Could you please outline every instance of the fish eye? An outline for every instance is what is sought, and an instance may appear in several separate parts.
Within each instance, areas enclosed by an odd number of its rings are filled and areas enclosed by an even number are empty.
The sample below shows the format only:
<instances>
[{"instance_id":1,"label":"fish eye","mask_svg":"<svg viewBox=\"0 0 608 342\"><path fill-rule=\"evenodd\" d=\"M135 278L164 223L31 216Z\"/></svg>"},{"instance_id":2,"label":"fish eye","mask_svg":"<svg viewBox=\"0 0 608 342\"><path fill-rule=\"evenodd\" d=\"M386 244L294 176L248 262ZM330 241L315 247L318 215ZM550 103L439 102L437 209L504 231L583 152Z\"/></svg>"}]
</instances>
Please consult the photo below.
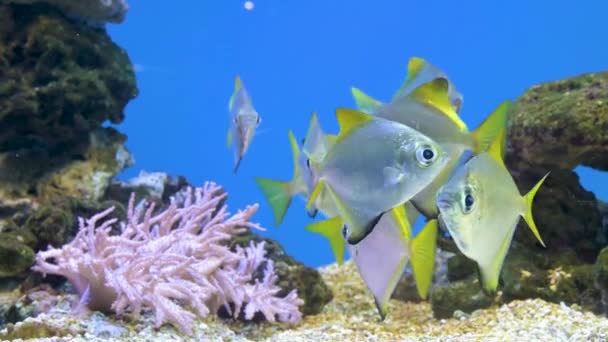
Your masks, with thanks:
<instances>
[{"instance_id":1,"label":"fish eye","mask_svg":"<svg viewBox=\"0 0 608 342\"><path fill-rule=\"evenodd\" d=\"M343 224L342 230L342 234L344 238L346 238L348 233L348 228L346 224L344 226Z\"/></svg>"},{"instance_id":2,"label":"fish eye","mask_svg":"<svg viewBox=\"0 0 608 342\"><path fill-rule=\"evenodd\" d=\"M464 191L463 201L462 205L463 211L466 214L470 213L473 209L476 202L471 190L468 186Z\"/></svg>"},{"instance_id":3,"label":"fish eye","mask_svg":"<svg viewBox=\"0 0 608 342\"><path fill-rule=\"evenodd\" d=\"M258 126L261 122L261 116L258 115L257 117L256 124L258 124Z\"/></svg>"},{"instance_id":4,"label":"fish eye","mask_svg":"<svg viewBox=\"0 0 608 342\"><path fill-rule=\"evenodd\" d=\"M435 160L437 156L437 153L433 147L429 145L423 145L416 150L416 158L419 164L424 167L431 165Z\"/></svg>"}]
</instances>

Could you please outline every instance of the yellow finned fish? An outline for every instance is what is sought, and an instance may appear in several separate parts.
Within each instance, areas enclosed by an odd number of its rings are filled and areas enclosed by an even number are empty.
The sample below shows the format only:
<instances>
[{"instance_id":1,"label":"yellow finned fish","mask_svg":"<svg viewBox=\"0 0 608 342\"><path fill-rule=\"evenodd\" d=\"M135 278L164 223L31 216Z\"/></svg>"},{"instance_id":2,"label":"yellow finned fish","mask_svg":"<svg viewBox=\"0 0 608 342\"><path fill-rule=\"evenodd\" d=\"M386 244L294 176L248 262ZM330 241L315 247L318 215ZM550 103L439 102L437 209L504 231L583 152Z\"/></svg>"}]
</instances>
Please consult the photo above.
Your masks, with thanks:
<instances>
[{"instance_id":1,"label":"yellow finned fish","mask_svg":"<svg viewBox=\"0 0 608 342\"><path fill-rule=\"evenodd\" d=\"M460 251L479 265L482 285L487 292L494 292L497 287L500 272L520 216L524 218L538 240L544 245L533 219L532 210L532 203L535 195L548 174L543 177L529 193L522 197L514 181L504 164L503 159L505 139L504 129L499 132L488 151L474 157L456 170L450 179L438 192L436 200L440 213L440 218L451 235Z\"/></svg>"},{"instance_id":2,"label":"yellow finned fish","mask_svg":"<svg viewBox=\"0 0 608 342\"><path fill-rule=\"evenodd\" d=\"M340 216L346 224L346 239L351 244L356 244L371 232L383 213L402 205L431 182L438 175L450 158L448 154L436 142L419 132L403 124L368 115L359 111L341 108L336 111L340 127L340 131L334 143L318 166L316 183L307 203L307 209L311 209L320 194L328 194L337 207Z\"/></svg>"}]
</instances>

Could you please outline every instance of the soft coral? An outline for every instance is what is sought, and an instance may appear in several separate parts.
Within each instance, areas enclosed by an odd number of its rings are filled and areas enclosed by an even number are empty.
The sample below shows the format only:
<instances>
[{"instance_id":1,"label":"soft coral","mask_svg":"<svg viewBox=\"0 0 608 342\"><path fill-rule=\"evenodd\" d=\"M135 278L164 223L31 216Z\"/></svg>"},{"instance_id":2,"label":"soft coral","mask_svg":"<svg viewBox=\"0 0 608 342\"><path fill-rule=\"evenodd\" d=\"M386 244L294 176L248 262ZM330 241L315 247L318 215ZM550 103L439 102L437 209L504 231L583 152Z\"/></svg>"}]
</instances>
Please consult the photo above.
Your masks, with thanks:
<instances>
[{"instance_id":1,"label":"soft coral","mask_svg":"<svg viewBox=\"0 0 608 342\"><path fill-rule=\"evenodd\" d=\"M281 289L277 286L272 261L265 258L264 245L251 242L249 246L232 251L224 244L227 240L249 228L264 229L248 220L258 209L257 203L230 216L225 205L218 207L226 195L215 183L207 183L201 188L189 189L171 199L171 205L165 210L154 215L154 204L143 202L136 207L133 193L129 202L126 222L121 222L121 232L117 235L110 235L115 219L105 219L115 208L110 208L86 220L79 218L79 231L74 240L60 249L52 248L38 253L34 270L44 273L63 275L73 284L81 296L81 303L94 310L113 311L118 314L131 313L136 319L145 308L154 309L156 316L156 327L168 321L189 335L192 331L193 319L217 312L221 305L236 318L244 307L245 319L252 319L256 311L261 311L267 320L274 321L276 316L281 320L295 323L302 318L298 308L303 302L294 290L282 299L275 296ZM264 280L252 282L253 272L266 262Z\"/></svg>"}]
</instances>

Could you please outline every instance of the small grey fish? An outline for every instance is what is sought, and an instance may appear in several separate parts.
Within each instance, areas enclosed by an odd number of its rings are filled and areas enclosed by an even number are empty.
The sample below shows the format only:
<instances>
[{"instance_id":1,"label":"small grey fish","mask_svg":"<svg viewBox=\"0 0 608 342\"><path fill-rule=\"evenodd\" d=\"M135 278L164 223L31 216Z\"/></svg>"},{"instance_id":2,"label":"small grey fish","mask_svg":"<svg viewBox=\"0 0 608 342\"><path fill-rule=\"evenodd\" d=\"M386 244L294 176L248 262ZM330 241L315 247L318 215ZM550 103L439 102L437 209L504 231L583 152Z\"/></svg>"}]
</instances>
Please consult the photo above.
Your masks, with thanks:
<instances>
[{"instance_id":1,"label":"small grey fish","mask_svg":"<svg viewBox=\"0 0 608 342\"><path fill-rule=\"evenodd\" d=\"M235 87L229 103L229 109L231 116L230 126L227 137L227 143L228 147L233 146L235 163L234 166L234 171L236 174L241 161L248 149L255 134L255 131L261 122L261 118L253 106L251 99L242 83L240 78L237 74L235 81Z\"/></svg>"}]
</instances>

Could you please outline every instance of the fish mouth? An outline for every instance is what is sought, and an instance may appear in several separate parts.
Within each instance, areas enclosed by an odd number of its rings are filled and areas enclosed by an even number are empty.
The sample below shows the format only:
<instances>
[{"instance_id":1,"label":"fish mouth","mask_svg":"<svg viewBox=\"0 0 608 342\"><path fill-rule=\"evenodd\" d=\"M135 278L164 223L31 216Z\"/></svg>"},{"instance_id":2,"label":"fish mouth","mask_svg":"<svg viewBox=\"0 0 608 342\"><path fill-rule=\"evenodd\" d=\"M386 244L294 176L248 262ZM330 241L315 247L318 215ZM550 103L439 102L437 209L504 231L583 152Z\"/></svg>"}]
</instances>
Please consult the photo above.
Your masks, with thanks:
<instances>
[{"instance_id":1,"label":"fish mouth","mask_svg":"<svg viewBox=\"0 0 608 342\"><path fill-rule=\"evenodd\" d=\"M436 199L436 203L437 207L441 210L446 210L450 208L451 208L451 204L450 197L444 194L439 193Z\"/></svg>"}]
</instances>

